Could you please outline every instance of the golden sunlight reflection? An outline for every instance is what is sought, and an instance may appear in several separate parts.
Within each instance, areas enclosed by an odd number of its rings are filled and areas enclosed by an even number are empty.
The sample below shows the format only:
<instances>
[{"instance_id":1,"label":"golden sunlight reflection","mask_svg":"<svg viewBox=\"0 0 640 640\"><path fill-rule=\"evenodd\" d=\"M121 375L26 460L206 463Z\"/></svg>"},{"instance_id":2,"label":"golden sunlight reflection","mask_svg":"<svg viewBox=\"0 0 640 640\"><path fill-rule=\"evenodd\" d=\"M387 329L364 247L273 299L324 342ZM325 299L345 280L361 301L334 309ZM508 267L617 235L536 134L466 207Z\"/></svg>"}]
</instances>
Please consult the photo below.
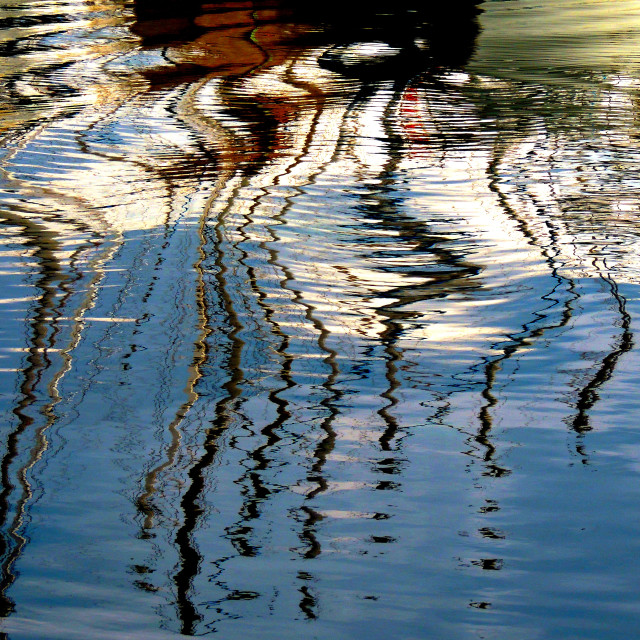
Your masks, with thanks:
<instances>
[{"instance_id":1,"label":"golden sunlight reflection","mask_svg":"<svg viewBox=\"0 0 640 640\"><path fill-rule=\"evenodd\" d=\"M583 74L597 73L597 82L614 83L618 74L633 76L639 59L640 27L640 2L636 0L616 0L615 5L608 0L565 0L560 3L553 0L542 0L534 4L521 0L507 3L499 2L487 2L483 19L483 31L479 38L477 51L468 68L474 72L530 81L543 78L567 81L587 81Z\"/></svg>"}]
</instances>

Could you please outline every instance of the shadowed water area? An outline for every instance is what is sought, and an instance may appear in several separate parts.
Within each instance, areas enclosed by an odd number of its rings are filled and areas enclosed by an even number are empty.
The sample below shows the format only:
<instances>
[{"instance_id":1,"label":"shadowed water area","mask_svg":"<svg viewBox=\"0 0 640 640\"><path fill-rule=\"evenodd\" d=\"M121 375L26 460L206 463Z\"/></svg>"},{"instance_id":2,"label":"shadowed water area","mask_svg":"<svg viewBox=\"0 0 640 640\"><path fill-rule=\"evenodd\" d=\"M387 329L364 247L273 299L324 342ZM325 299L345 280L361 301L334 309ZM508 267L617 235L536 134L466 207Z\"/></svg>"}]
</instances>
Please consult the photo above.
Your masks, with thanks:
<instances>
[{"instance_id":1,"label":"shadowed water area","mask_svg":"<svg viewBox=\"0 0 640 640\"><path fill-rule=\"evenodd\" d=\"M640 293L640 0L371 1L354 13L343 2L152 0L0 0L0 638L15 640L166 640L197 635L233 639L610 640L633 637L640 622L640 417L638 327Z\"/></svg>"}]
</instances>

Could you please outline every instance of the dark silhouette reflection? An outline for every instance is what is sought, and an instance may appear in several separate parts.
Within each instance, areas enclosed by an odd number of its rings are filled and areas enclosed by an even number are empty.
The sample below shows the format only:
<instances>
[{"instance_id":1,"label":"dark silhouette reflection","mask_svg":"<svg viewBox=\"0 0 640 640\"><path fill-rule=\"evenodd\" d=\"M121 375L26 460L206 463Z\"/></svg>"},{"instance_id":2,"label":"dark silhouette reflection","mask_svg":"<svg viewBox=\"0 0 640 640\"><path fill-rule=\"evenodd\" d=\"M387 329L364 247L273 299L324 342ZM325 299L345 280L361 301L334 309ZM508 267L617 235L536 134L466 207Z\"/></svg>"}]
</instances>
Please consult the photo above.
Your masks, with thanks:
<instances>
[{"instance_id":1,"label":"dark silhouette reflection","mask_svg":"<svg viewBox=\"0 0 640 640\"><path fill-rule=\"evenodd\" d=\"M200 0L188 0L178 4L170 1L134 0L136 22L130 29L141 37L145 46L191 45L196 42L202 49L207 44L244 60L256 54L254 48L260 46L260 34L254 34L249 41L246 29L271 25L269 32L275 43L304 48L313 47L320 43L340 46L353 42L380 40L394 46L416 48L415 56L420 58L419 72L433 64L454 67L464 65L473 51L478 28L476 18L483 0L460 0L438 6L412 0L402 0L390 8L388 3L379 1L360 6L354 11L343 11L343 4L336 0L320 3L300 3L293 0L253 0L249 2L228 1L205 3ZM227 70L233 61L228 57L217 62L211 59L208 64ZM423 39L429 55L417 48L416 39ZM230 49L222 49L222 45L229 45ZM403 72L398 64L397 71Z\"/></svg>"},{"instance_id":2,"label":"dark silhouette reflection","mask_svg":"<svg viewBox=\"0 0 640 640\"><path fill-rule=\"evenodd\" d=\"M481 2L466 1L428 7L421 3L403 2L389 12L387 3L368 5L367 9L352 13L351 18L336 26L332 32L336 41L319 59L319 65L347 76L368 80L379 80L385 78L407 80L418 73L439 68L454 68L463 66L473 53L478 29L476 18ZM389 48L352 48L355 43L378 41L386 44ZM329 11L335 13L339 11L337 7L328 7Z\"/></svg>"},{"instance_id":3,"label":"dark silhouette reflection","mask_svg":"<svg viewBox=\"0 0 640 640\"><path fill-rule=\"evenodd\" d=\"M302 595L299 606L300 610L307 620L314 620L318 617L316 612L317 608L317 599L314 595L311 588L305 584L298 589ZM306 582L312 580L312 576L306 572L298 572L298 578Z\"/></svg>"}]
</instances>

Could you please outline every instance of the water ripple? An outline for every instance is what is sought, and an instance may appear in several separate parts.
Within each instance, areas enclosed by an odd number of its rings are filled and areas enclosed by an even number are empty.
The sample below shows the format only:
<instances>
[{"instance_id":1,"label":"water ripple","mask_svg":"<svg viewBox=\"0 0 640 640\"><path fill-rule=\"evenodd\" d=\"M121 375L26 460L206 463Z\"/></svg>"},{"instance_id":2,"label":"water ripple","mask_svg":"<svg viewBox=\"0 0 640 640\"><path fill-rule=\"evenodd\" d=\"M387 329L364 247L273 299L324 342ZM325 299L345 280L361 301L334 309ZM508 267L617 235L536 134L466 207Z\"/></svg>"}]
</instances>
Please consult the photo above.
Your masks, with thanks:
<instances>
[{"instance_id":1,"label":"water ripple","mask_svg":"<svg viewBox=\"0 0 640 640\"><path fill-rule=\"evenodd\" d=\"M36 638L45 623L51 638L173 637L217 632L245 637L360 636L439 637L617 637L628 634L637 599L629 577L634 558L637 455L635 386L638 256L637 52L638 2L622 0L615 16L599 1L458 3L455 8L425 8L404 0L391 10L376 2L351 19L336 5L300 7L288 2L163 3L66 1L5 4L0 13L0 280L0 394L4 419L0 457L0 615L12 638Z\"/></svg>"}]
</instances>

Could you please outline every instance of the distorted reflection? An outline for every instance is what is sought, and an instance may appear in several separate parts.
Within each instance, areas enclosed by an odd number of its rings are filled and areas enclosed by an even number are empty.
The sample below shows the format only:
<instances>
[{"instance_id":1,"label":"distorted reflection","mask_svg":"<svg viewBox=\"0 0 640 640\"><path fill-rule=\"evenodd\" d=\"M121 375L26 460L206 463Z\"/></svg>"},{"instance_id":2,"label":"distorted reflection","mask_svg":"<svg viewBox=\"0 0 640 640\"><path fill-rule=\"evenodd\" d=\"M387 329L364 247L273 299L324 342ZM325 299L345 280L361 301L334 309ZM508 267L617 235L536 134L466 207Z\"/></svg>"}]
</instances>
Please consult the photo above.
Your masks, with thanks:
<instances>
[{"instance_id":1,"label":"distorted reflection","mask_svg":"<svg viewBox=\"0 0 640 640\"><path fill-rule=\"evenodd\" d=\"M540 1L535 7L521 0L372 3L354 13L335 1L303 6L293 1L45 0L31 4L7 3L0 13L0 77L5 97L0 109L0 225L2 450L0 454L0 615L9 638L55 638L165 638L219 633L229 637L537 637L620 638L640 606L631 578L638 525L629 515L638 497L635 321L640 280L638 108L640 1L620 0L616 17L596 0Z\"/></svg>"}]
</instances>

